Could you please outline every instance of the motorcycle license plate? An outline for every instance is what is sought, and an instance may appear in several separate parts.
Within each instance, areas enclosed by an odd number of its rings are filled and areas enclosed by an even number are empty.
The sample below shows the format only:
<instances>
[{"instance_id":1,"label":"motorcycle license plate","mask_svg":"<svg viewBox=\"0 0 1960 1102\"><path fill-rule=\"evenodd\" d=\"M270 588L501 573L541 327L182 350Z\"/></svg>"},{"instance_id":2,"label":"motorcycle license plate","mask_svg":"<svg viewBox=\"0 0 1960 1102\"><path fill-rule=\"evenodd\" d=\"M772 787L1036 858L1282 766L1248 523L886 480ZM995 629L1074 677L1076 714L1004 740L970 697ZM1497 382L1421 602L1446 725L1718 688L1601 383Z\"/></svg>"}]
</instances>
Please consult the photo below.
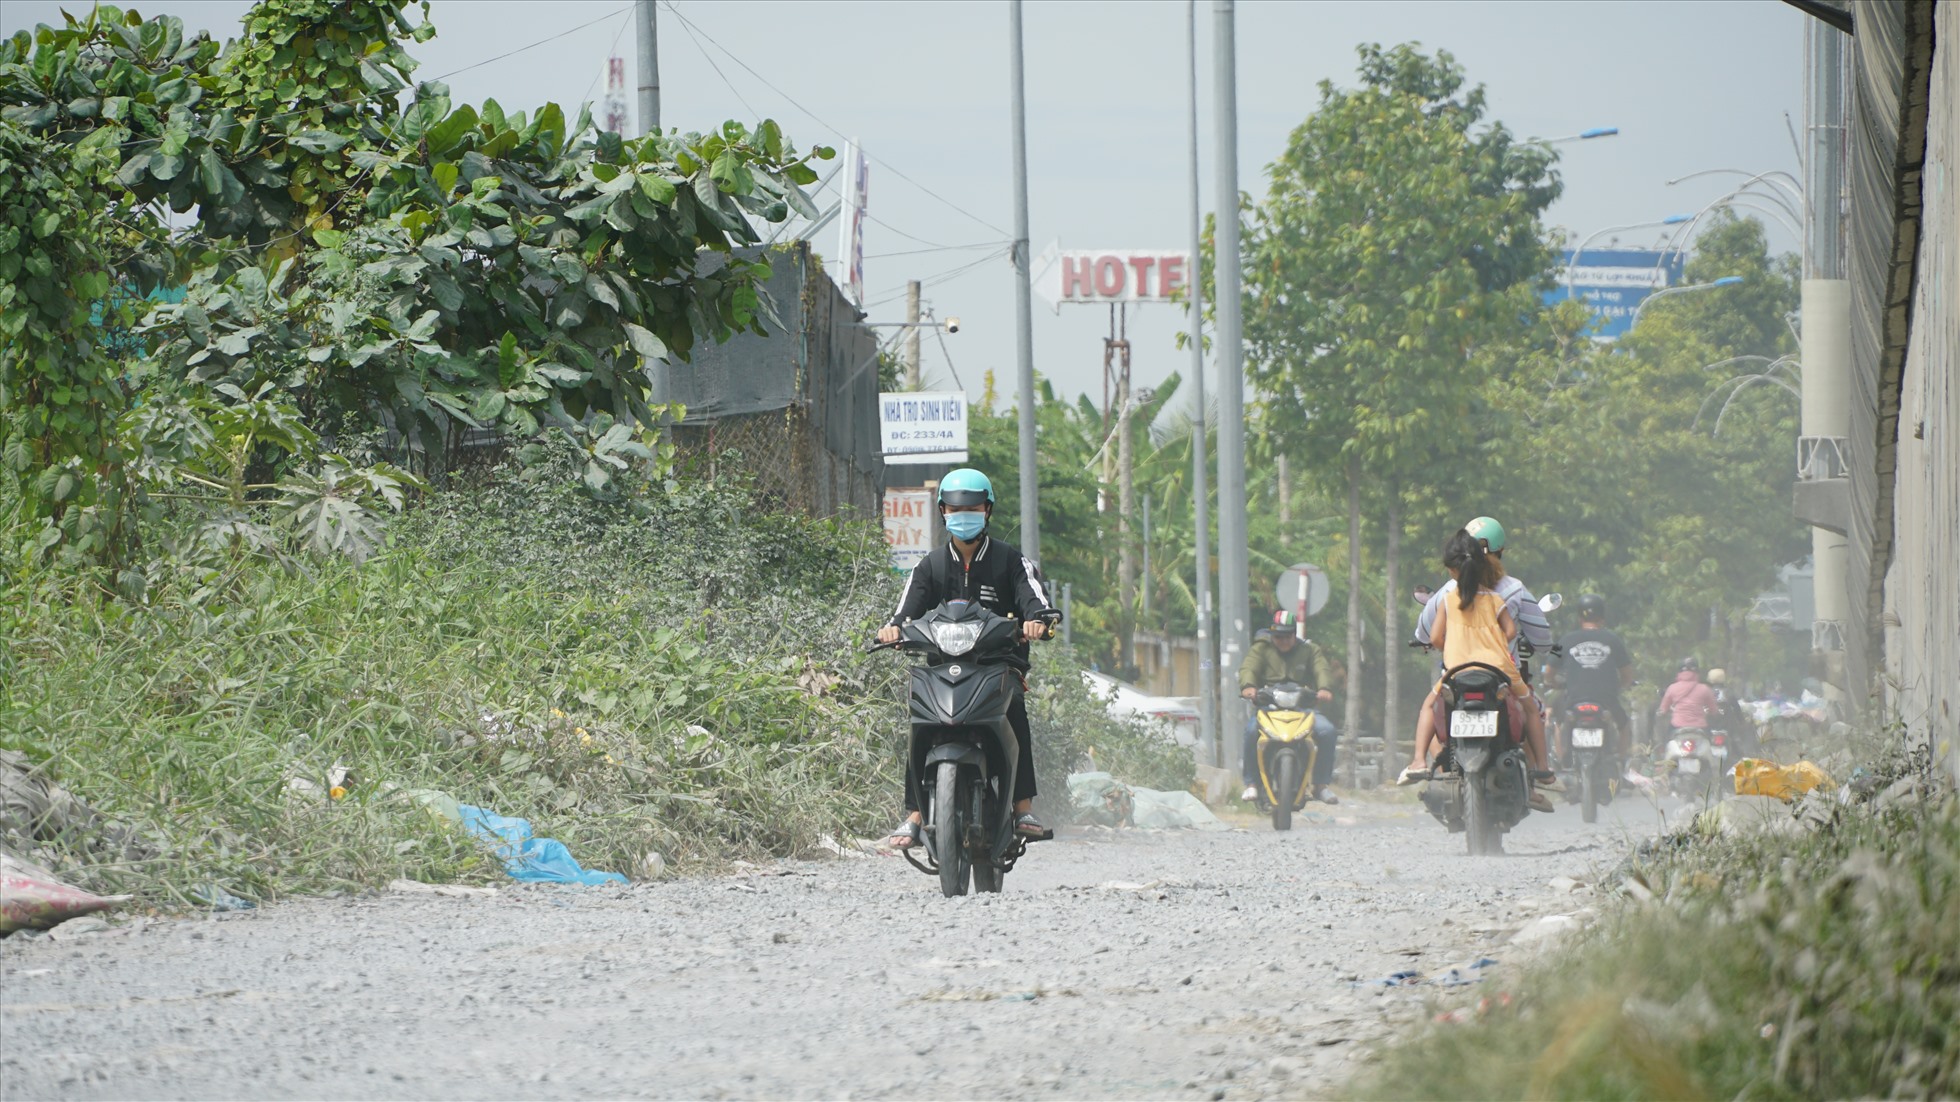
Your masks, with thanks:
<instances>
[{"instance_id":1,"label":"motorcycle license plate","mask_svg":"<svg viewBox=\"0 0 1960 1102\"><path fill-rule=\"evenodd\" d=\"M1603 729L1595 728L1573 728L1572 733L1572 745L1576 748L1599 748L1603 746Z\"/></svg>"},{"instance_id":2,"label":"motorcycle license plate","mask_svg":"<svg viewBox=\"0 0 1960 1102\"><path fill-rule=\"evenodd\" d=\"M1678 760L1678 770L1683 773L1698 774L1702 769L1702 763L1699 758L1688 757Z\"/></svg>"},{"instance_id":3,"label":"motorcycle license plate","mask_svg":"<svg viewBox=\"0 0 1960 1102\"><path fill-rule=\"evenodd\" d=\"M1498 713L1494 711L1482 712L1457 712L1450 719L1450 737L1458 739L1495 738L1497 734Z\"/></svg>"}]
</instances>

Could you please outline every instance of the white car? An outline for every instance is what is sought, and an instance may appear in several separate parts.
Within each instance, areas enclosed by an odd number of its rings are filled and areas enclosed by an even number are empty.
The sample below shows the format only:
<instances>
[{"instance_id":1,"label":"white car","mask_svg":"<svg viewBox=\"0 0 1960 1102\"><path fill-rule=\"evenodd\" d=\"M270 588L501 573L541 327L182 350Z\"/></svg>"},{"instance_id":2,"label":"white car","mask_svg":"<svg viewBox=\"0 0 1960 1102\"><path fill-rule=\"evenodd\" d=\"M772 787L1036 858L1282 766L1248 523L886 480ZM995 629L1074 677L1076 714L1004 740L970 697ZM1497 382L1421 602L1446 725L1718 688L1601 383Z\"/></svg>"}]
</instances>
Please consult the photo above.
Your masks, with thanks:
<instances>
[{"instance_id":1,"label":"white car","mask_svg":"<svg viewBox=\"0 0 1960 1102\"><path fill-rule=\"evenodd\" d=\"M1121 719L1139 717L1157 723L1182 746L1195 746L1198 740L1200 720L1197 697L1166 697L1149 695L1132 684L1095 671L1083 670L1082 677L1089 689L1105 702L1110 716Z\"/></svg>"}]
</instances>

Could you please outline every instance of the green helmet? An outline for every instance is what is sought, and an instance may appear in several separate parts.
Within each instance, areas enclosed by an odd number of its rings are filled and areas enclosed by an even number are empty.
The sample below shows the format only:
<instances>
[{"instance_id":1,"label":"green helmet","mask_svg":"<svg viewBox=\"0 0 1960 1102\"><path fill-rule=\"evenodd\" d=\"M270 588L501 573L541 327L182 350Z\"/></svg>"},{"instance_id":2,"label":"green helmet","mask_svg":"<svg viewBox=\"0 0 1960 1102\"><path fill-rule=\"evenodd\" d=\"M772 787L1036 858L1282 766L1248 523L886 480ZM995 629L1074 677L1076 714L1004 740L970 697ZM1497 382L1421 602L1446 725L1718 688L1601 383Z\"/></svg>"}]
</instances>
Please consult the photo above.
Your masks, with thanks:
<instances>
[{"instance_id":1,"label":"green helmet","mask_svg":"<svg viewBox=\"0 0 1960 1102\"><path fill-rule=\"evenodd\" d=\"M949 473L940 481L938 489L938 502L945 505L966 506L982 504L991 505L995 503L995 496L991 482L985 474L973 468L960 468Z\"/></svg>"},{"instance_id":2,"label":"green helmet","mask_svg":"<svg viewBox=\"0 0 1960 1102\"><path fill-rule=\"evenodd\" d=\"M1505 530L1497 520L1488 516L1480 516L1465 524L1465 529L1473 538L1482 542L1488 551L1501 554L1505 546Z\"/></svg>"}]
</instances>

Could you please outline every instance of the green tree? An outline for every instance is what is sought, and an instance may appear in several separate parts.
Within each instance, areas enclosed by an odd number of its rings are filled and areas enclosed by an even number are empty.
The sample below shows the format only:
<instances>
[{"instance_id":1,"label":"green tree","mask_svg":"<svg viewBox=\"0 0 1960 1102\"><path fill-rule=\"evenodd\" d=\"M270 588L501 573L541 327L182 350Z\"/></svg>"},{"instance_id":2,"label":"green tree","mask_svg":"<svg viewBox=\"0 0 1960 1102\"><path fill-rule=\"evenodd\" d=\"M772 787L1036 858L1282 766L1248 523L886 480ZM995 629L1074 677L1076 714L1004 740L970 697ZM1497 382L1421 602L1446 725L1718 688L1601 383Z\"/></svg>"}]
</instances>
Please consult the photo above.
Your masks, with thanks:
<instances>
[{"instance_id":1,"label":"green tree","mask_svg":"<svg viewBox=\"0 0 1960 1102\"><path fill-rule=\"evenodd\" d=\"M1246 253L1248 374L1275 418L1272 431L1286 450L1345 492L1349 522L1348 659L1351 685L1360 683L1361 519L1365 502L1384 509L1386 589L1398 589L1403 499L1434 484L1433 473L1474 449L1468 431L1478 406L1480 349L1514 340L1536 310L1535 288L1550 264L1538 216L1560 192L1549 149L1516 143L1501 123L1487 123L1483 88L1466 86L1463 68L1444 50L1430 56L1405 45L1360 47L1360 87L1349 90L1322 82L1320 102L1271 167L1268 196L1251 214ZM1384 603L1385 633L1395 639L1398 602ZM1358 724L1361 704L1350 690L1346 719Z\"/></svg>"}]
</instances>

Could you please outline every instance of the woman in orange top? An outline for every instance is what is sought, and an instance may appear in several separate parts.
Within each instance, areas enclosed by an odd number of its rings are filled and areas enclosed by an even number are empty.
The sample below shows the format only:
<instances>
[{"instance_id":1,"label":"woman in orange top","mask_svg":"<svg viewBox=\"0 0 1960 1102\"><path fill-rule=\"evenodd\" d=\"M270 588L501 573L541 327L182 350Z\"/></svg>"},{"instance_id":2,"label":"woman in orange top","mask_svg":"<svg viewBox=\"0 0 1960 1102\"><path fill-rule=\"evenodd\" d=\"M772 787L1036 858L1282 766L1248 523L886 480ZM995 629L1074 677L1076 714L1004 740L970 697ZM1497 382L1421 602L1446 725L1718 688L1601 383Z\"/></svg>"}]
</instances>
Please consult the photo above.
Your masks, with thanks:
<instances>
[{"instance_id":1,"label":"woman in orange top","mask_svg":"<svg viewBox=\"0 0 1960 1102\"><path fill-rule=\"evenodd\" d=\"M1529 685L1524 681L1511 654L1511 640L1518 634L1517 624L1503 601L1490 586L1499 579L1477 540L1461 528L1444 548L1444 563L1457 587L1456 608L1448 601L1441 602L1430 637L1432 645L1442 650L1444 669L1451 670L1474 661L1500 670L1508 677L1510 694L1519 700L1528 727L1537 711ZM1415 757L1398 782L1405 785L1426 769L1433 739L1427 732L1415 748ZM1534 808L1551 811L1551 803L1532 787L1529 799ZM1545 770L1544 761L1533 761L1534 771ZM1526 737L1528 750L1534 741Z\"/></svg>"}]
</instances>

